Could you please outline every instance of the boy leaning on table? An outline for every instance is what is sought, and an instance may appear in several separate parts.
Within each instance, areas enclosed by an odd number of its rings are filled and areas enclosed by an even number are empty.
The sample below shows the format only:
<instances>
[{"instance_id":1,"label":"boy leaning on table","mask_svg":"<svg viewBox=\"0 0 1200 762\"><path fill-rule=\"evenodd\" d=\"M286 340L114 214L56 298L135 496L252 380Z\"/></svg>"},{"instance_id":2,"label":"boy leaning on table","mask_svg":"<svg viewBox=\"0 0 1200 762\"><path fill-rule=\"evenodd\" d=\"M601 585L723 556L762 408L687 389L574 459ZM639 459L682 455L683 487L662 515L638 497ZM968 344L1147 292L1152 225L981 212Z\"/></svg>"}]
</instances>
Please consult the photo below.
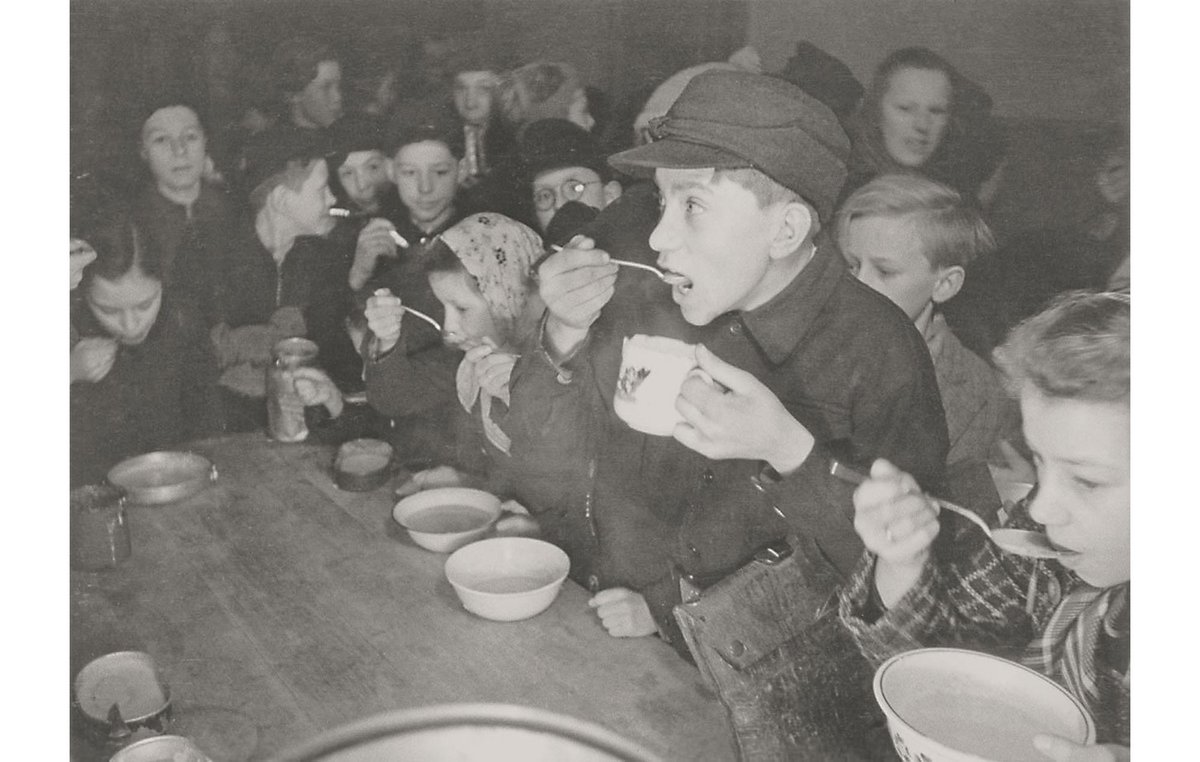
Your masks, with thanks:
<instances>
[{"instance_id":1,"label":"boy leaning on table","mask_svg":"<svg viewBox=\"0 0 1200 762\"><path fill-rule=\"evenodd\" d=\"M590 448L591 475L581 516L538 518L572 524L578 532L566 540L573 574L596 593L590 603L612 636L658 634L683 653L687 651L671 610L679 603L681 578L703 589L742 566L762 547L796 532L806 538L814 562L847 574L862 551L847 514L849 491L826 473L829 449L836 444L858 458L895 457L934 480L940 479L947 446L944 419L928 352L913 326L895 306L851 277L839 255L819 234L844 181L848 142L832 112L788 82L761 75L717 70L694 77L665 117L653 124L656 141L609 158L619 170L654 177L661 197L658 223L635 243L629 235L613 257L640 259L647 239L660 267L673 273L674 286L645 280L653 275L623 273L591 238L579 236L540 267L540 292L547 305L538 351L522 356L512 377L510 414L526 430ZM611 410L624 337L640 333L668 336L698 344L697 362L718 384L689 377L675 403L685 420L670 437L647 436L628 427ZM553 418L577 409L593 410L583 434L554 427ZM603 211L596 223L628 211L620 200Z\"/></svg>"},{"instance_id":2,"label":"boy leaning on table","mask_svg":"<svg viewBox=\"0 0 1200 762\"><path fill-rule=\"evenodd\" d=\"M1041 737L1034 743L1047 758L1064 761L1128 759L1129 734L1130 452L1130 307L1128 294L1075 292L1057 299L1046 310L1016 327L995 355L1011 392L1019 397L1025 434L1037 466L1038 485L1031 497L1018 506L1008 524L1031 529L1041 523L1052 542L1077 553L1055 561L1036 561L1001 553L976 530L961 524L953 546L970 550L951 554L933 545L940 526L936 507L922 495L916 480L885 461L875 462L869 480L854 493L855 527L867 550L850 584L841 592L840 615L866 657L876 664L895 654L918 647L964 644L1015 658L1060 682L1088 707L1096 721L1099 746L1082 747L1061 738Z\"/></svg>"}]
</instances>

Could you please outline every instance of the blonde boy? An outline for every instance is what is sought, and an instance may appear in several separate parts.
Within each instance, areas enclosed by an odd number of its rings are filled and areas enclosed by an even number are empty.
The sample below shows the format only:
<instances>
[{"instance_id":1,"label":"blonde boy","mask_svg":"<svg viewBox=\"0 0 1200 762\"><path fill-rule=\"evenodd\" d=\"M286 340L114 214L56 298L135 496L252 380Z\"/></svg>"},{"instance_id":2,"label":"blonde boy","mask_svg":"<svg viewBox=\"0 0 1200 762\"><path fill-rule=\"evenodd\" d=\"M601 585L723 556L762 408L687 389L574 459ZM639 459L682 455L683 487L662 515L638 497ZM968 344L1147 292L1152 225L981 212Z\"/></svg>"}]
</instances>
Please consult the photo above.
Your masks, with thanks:
<instances>
[{"instance_id":1,"label":"blonde boy","mask_svg":"<svg viewBox=\"0 0 1200 762\"><path fill-rule=\"evenodd\" d=\"M942 398L950 441L949 464L967 461L986 461L1011 412L991 366L964 347L950 330L938 307L956 295L963 285L966 266L977 257L990 253L995 247L993 236L978 211L967 204L957 192L918 175L884 175L859 188L843 203L835 222L835 237L852 274L901 308L925 339L931 353Z\"/></svg>"}]
</instances>

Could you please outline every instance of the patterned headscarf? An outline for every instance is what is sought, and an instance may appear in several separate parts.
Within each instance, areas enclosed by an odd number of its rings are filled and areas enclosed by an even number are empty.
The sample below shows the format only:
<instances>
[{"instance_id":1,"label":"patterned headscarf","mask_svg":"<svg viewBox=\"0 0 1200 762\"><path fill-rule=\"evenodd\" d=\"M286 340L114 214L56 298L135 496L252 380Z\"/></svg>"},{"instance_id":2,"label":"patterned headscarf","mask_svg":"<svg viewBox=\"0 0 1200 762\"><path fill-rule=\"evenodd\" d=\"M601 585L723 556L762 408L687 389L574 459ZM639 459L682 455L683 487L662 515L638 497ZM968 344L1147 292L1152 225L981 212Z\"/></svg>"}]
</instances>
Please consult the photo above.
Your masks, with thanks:
<instances>
[{"instance_id":1,"label":"patterned headscarf","mask_svg":"<svg viewBox=\"0 0 1200 762\"><path fill-rule=\"evenodd\" d=\"M533 288L531 277L532 264L542 254L542 242L540 236L527 226L501 214L493 213L481 213L467 217L442 233L440 237L459 259L468 273L476 279L481 293L494 319L502 323L514 338L514 330L519 328L528 298Z\"/></svg>"},{"instance_id":2,"label":"patterned headscarf","mask_svg":"<svg viewBox=\"0 0 1200 762\"><path fill-rule=\"evenodd\" d=\"M533 287L531 276L532 265L542 252L542 239L530 228L503 215L494 213L483 213L469 216L441 234L442 241L454 252L467 272L477 281L480 292L494 320L509 339L519 343L523 336L527 314L526 306ZM502 452L508 453L512 442L491 418L491 404L493 397L509 405L508 389L482 389L474 364L465 359L458 368L456 383L460 404L470 413L476 400L480 400L482 421L485 435Z\"/></svg>"}]
</instances>

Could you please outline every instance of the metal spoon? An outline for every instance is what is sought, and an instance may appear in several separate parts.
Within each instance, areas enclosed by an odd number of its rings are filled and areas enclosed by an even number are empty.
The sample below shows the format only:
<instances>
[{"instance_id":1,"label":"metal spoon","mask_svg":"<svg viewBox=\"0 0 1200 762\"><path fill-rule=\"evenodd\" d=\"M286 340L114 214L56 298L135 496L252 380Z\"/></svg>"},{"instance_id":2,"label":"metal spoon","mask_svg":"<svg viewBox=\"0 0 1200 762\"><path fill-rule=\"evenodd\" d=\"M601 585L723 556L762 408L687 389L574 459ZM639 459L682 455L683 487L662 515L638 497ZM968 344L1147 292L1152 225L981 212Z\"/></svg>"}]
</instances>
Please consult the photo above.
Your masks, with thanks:
<instances>
[{"instance_id":1,"label":"metal spoon","mask_svg":"<svg viewBox=\"0 0 1200 762\"><path fill-rule=\"evenodd\" d=\"M640 269L655 274L661 281L672 284L685 280L682 276L672 273L667 273L654 266L627 260L614 258L610 258L610 262L625 267ZM564 248L559 245L551 245L551 250L556 253ZM536 264L541 265L540 261Z\"/></svg>"},{"instance_id":2,"label":"metal spoon","mask_svg":"<svg viewBox=\"0 0 1200 762\"><path fill-rule=\"evenodd\" d=\"M1076 555L1075 551L1063 550L1054 545L1045 534L1036 531L1006 528L991 529L981 517L969 510L941 498L926 495L927 499L931 500L941 508L951 511L967 519L980 528L998 548L1007 553L1033 558L1059 558L1067 556ZM843 480L856 485L865 481L867 477L861 473L840 463L836 460L831 460L830 473Z\"/></svg>"},{"instance_id":3,"label":"metal spoon","mask_svg":"<svg viewBox=\"0 0 1200 762\"><path fill-rule=\"evenodd\" d=\"M426 322L430 325L441 334L442 329L441 325L435 319L420 311L402 304L401 309ZM384 288L379 288L374 293L375 296L392 296L392 292L388 289Z\"/></svg>"}]
</instances>

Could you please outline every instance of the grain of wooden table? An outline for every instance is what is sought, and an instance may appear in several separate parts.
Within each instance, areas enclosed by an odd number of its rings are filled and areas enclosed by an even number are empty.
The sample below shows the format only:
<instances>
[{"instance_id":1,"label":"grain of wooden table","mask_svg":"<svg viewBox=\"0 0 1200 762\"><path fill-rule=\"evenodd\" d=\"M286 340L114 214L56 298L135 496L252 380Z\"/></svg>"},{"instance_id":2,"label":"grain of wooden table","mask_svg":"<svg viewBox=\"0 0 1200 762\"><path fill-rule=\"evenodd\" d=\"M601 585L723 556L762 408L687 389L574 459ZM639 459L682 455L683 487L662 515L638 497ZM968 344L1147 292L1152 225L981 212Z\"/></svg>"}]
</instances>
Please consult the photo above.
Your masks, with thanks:
<instances>
[{"instance_id":1,"label":"grain of wooden table","mask_svg":"<svg viewBox=\"0 0 1200 762\"><path fill-rule=\"evenodd\" d=\"M167 506L129 506L133 556L114 571L71 574L71 676L92 658L116 650L143 650L154 656L171 688L178 729L193 727L216 759L260 760L335 726L385 711L452 702L504 702L546 709L604 725L669 760L725 760L734 757L728 722L719 701L703 685L698 671L655 638L618 639L608 636L586 605L588 593L570 580L547 612L524 622L498 623L479 619L462 608L441 571L446 557L416 547L391 518L391 484L369 493L341 492L330 479L331 447L275 443L258 433L202 441L190 447L217 464L219 483L192 498ZM72 759L103 758L95 748L73 735Z\"/></svg>"}]
</instances>

